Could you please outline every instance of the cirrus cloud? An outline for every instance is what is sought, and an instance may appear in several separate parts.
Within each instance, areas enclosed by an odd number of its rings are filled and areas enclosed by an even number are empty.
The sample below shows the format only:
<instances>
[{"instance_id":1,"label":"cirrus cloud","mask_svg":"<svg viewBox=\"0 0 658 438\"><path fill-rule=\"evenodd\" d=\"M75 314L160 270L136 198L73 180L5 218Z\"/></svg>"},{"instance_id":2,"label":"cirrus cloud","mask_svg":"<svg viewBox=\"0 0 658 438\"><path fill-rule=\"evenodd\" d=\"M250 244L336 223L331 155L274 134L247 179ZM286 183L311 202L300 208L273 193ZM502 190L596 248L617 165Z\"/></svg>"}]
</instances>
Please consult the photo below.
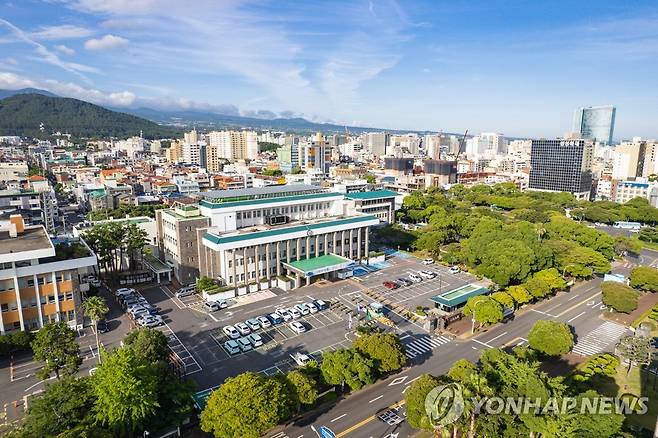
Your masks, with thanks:
<instances>
[{"instance_id":1,"label":"cirrus cloud","mask_svg":"<svg viewBox=\"0 0 658 438\"><path fill-rule=\"evenodd\" d=\"M55 46L55 49L64 54L67 55L71 56L75 54L76 53L74 49L68 47L68 46L61 44Z\"/></svg>"},{"instance_id":2,"label":"cirrus cloud","mask_svg":"<svg viewBox=\"0 0 658 438\"><path fill-rule=\"evenodd\" d=\"M122 37L110 34L106 34L106 35L99 39L90 39L85 42L84 46L87 50L98 51L106 50L110 50L126 46L129 41Z\"/></svg>"}]
</instances>

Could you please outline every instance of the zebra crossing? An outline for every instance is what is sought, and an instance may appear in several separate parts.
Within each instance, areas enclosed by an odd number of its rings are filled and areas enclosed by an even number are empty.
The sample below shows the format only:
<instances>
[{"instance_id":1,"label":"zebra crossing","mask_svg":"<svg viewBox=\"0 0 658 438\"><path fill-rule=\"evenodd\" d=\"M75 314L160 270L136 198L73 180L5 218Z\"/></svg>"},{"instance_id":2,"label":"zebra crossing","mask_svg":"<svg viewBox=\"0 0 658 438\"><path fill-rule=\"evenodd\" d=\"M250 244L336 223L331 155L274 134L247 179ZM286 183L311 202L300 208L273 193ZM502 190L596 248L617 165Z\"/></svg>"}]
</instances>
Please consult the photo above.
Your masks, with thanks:
<instances>
[{"instance_id":1,"label":"zebra crossing","mask_svg":"<svg viewBox=\"0 0 658 438\"><path fill-rule=\"evenodd\" d=\"M451 341L452 339L442 336L419 335L421 336L411 336L402 339L403 345L405 349L405 354L409 359L413 359L418 356L429 353L434 349Z\"/></svg>"},{"instance_id":2,"label":"zebra crossing","mask_svg":"<svg viewBox=\"0 0 658 438\"><path fill-rule=\"evenodd\" d=\"M624 326L613 322L607 321L577 341L577 342L573 348L572 352L580 355L587 356L609 351L619 339L626 332L627 328Z\"/></svg>"}]
</instances>

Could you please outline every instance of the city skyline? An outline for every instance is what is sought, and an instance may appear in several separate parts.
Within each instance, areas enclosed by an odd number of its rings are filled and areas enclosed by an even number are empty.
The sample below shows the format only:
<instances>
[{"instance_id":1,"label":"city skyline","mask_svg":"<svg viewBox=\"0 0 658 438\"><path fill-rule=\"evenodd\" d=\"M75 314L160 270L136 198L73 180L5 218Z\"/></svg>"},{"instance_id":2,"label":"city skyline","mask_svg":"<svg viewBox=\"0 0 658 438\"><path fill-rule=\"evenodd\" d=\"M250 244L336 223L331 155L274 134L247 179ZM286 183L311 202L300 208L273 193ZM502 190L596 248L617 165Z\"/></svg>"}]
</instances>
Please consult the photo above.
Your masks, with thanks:
<instances>
[{"instance_id":1,"label":"city skyline","mask_svg":"<svg viewBox=\"0 0 658 438\"><path fill-rule=\"evenodd\" d=\"M0 19L1 64L0 88L34 87L116 108L144 106L171 109L196 109L258 117L301 116L312 120L381 128L484 132L502 132L511 137L558 137L569 131L574 108L611 104L618 108L614 140L636 136L657 137L650 123L658 114L652 104L657 99L650 74L658 44L656 26L658 11L648 2L637 2L632 9L610 2L569 4L487 3L454 4L375 2L346 2L306 5L240 2L224 3L198 2L192 7L142 0L127 2L78 0L74 1L5 3Z\"/></svg>"}]
</instances>

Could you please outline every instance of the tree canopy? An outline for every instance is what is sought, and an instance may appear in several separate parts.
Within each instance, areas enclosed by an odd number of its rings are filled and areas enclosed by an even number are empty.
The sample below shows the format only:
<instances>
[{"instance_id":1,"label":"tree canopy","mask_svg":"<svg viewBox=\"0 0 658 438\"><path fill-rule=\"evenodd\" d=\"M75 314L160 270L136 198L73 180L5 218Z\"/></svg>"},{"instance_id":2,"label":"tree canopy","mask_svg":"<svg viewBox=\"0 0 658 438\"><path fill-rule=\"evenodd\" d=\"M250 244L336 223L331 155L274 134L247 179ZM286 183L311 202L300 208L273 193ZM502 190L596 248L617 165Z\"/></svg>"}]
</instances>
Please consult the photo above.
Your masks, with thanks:
<instances>
[{"instance_id":1,"label":"tree canopy","mask_svg":"<svg viewBox=\"0 0 658 438\"><path fill-rule=\"evenodd\" d=\"M528 336L528 342L531 348L549 356L556 356L565 354L569 352L573 346L574 342L570 327L567 324L553 321L543 320L539 320L533 326Z\"/></svg>"},{"instance_id":2,"label":"tree canopy","mask_svg":"<svg viewBox=\"0 0 658 438\"><path fill-rule=\"evenodd\" d=\"M658 291L658 269L646 266L637 266L631 272L629 278L631 287L647 291L654 292Z\"/></svg>"},{"instance_id":3,"label":"tree canopy","mask_svg":"<svg viewBox=\"0 0 658 438\"><path fill-rule=\"evenodd\" d=\"M618 312L625 313L630 313L638 307L638 303L639 293L628 286L624 284L616 282L608 281L601 283L602 295L602 302L607 306Z\"/></svg>"},{"instance_id":4,"label":"tree canopy","mask_svg":"<svg viewBox=\"0 0 658 438\"><path fill-rule=\"evenodd\" d=\"M61 375L74 375L83 361L79 354L80 350L79 345L76 340L76 335L66 322L52 322L45 324L43 328L39 330L31 344L34 355L34 359L43 363L43 368L38 372L38 376L43 379L48 378L53 372L59 380Z\"/></svg>"},{"instance_id":5,"label":"tree canopy","mask_svg":"<svg viewBox=\"0 0 658 438\"><path fill-rule=\"evenodd\" d=\"M373 361L376 369L379 374L384 374L401 369L406 362L406 358L404 349L397 335L388 333L376 333L374 334L361 336L354 341L352 347L359 352Z\"/></svg>"}]
</instances>

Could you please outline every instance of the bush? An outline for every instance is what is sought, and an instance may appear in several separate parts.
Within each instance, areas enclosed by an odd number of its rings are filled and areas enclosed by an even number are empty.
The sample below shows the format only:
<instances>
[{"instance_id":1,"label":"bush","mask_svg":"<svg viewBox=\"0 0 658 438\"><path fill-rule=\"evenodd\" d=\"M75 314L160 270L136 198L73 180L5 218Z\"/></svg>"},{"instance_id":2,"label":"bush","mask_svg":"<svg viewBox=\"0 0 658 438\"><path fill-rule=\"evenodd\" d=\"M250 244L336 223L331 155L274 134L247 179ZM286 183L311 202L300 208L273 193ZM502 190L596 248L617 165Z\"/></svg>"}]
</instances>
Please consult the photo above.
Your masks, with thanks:
<instances>
[{"instance_id":1,"label":"bush","mask_svg":"<svg viewBox=\"0 0 658 438\"><path fill-rule=\"evenodd\" d=\"M589 358L583 367L574 375L574 379L582 381L587 380L596 375L609 376L613 376L617 373L617 368L620 363L619 359L615 356L609 353L604 353L602 354L597 354Z\"/></svg>"},{"instance_id":2,"label":"bush","mask_svg":"<svg viewBox=\"0 0 658 438\"><path fill-rule=\"evenodd\" d=\"M601 285L603 297L603 303L617 312L626 313L630 313L638 307L638 303L639 293L624 284L615 282L603 282Z\"/></svg>"},{"instance_id":3,"label":"bush","mask_svg":"<svg viewBox=\"0 0 658 438\"><path fill-rule=\"evenodd\" d=\"M196 289L198 292L202 292L205 290L209 290L216 289L217 285L212 278L207 277L203 277L199 278L196 283Z\"/></svg>"},{"instance_id":4,"label":"bush","mask_svg":"<svg viewBox=\"0 0 658 438\"><path fill-rule=\"evenodd\" d=\"M533 326L528 336L528 340L530 347L539 352L551 356L556 356L568 353L573 346L573 336L568 325L566 324L553 321L539 320Z\"/></svg>"}]
</instances>

